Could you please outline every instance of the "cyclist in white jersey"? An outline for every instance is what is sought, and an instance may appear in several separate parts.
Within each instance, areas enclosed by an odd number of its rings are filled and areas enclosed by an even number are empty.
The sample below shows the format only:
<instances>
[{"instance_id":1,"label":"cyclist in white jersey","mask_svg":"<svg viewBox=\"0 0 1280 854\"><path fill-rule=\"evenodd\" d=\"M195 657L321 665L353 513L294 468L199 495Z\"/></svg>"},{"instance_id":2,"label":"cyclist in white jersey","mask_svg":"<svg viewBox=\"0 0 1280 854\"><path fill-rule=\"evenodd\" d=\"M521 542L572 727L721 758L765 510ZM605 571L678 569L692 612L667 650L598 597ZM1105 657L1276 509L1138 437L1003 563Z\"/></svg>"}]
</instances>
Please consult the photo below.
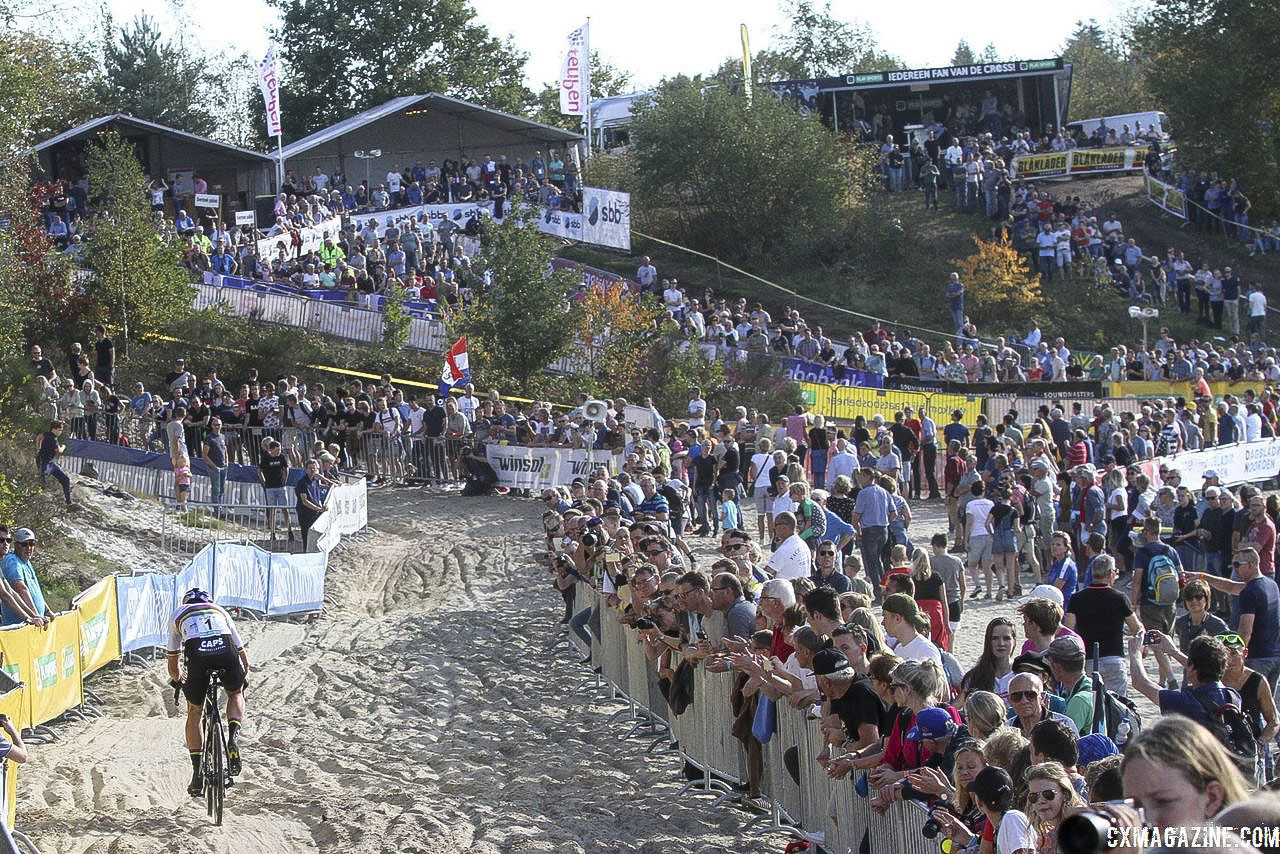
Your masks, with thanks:
<instances>
[{"instance_id":1,"label":"cyclist in white jersey","mask_svg":"<svg viewBox=\"0 0 1280 854\"><path fill-rule=\"evenodd\" d=\"M181 686L188 704L185 739L194 773L187 792L195 796L202 794L203 782L200 769L203 746L201 714L212 672L221 671L221 683L227 694L228 751L228 771L232 777L240 773L241 763L237 735L245 713L243 690L250 667L246 651L232 619L224 609L214 604L211 595L196 587L184 593L182 603L171 615L166 649L168 670L172 684ZM180 654L185 658L187 678L182 682L178 664Z\"/></svg>"}]
</instances>

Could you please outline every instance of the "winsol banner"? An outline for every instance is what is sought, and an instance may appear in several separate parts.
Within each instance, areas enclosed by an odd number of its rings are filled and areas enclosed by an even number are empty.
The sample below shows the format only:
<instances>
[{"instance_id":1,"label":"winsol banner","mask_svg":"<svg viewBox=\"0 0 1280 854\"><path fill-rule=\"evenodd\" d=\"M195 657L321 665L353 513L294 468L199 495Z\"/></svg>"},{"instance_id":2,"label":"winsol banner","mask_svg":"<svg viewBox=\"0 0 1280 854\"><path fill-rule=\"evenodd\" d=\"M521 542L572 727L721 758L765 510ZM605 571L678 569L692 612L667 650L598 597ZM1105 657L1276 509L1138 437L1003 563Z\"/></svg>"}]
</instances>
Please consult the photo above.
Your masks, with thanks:
<instances>
[{"instance_id":1,"label":"winsol banner","mask_svg":"<svg viewBox=\"0 0 1280 854\"><path fill-rule=\"evenodd\" d=\"M1146 188L1148 201L1170 214L1182 219L1187 219L1187 202L1185 196L1179 188L1159 180L1148 173L1146 177Z\"/></svg>"},{"instance_id":2,"label":"winsol banner","mask_svg":"<svg viewBox=\"0 0 1280 854\"><path fill-rule=\"evenodd\" d=\"M1059 152L1019 155L1014 157L1010 165L1010 177L1024 179L1059 177L1082 174L1143 171L1146 153L1145 149L1130 147L1116 147L1096 149L1075 149Z\"/></svg>"},{"instance_id":3,"label":"winsol banner","mask_svg":"<svg viewBox=\"0 0 1280 854\"><path fill-rule=\"evenodd\" d=\"M601 450L565 449L513 446L489 443L486 447L486 457L498 476L500 485L520 489L538 489L569 484L577 477L587 478L595 466L604 466L612 476L620 471L623 455Z\"/></svg>"}]
</instances>

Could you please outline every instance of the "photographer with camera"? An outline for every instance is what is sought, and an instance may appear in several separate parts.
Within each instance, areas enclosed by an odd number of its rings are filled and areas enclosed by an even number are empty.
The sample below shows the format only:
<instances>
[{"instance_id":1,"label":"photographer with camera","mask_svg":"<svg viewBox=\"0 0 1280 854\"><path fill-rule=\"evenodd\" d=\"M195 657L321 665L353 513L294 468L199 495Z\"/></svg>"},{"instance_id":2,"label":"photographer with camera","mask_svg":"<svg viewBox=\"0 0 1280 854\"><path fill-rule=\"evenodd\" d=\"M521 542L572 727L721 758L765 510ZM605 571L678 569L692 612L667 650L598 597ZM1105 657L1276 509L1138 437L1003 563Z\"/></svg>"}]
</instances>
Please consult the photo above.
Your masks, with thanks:
<instances>
[{"instance_id":1,"label":"photographer with camera","mask_svg":"<svg viewBox=\"0 0 1280 854\"><path fill-rule=\"evenodd\" d=\"M967 789L987 821L981 834L973 832L955 815L944 809L935 809L931 814L947 833L953 843L965 847L975 847L981 842L984 849L1001 854L1036 854L1036 834L1025 814L1013 808L1014 798L1013 782L1007 771L995 766L988 766L977 774ZM985 843L991 843L991 848L986 848Z\"/></svg>"},{"instance_id":2,"label":"photographer with camera","mask_svg":"<svg viewBox=\"0 0 1280 854\"><path fill-rule=\"evenodd\" d=\"M916 768L907 770L905 777L900 783L880 790L871 802L871 808L883 813L894 800L912 800L929 801L934 793L927 790L934 788L939 778L945 780L953 774L956 750L959 745L972 739L966 726L955 722L947 708L929 707L916 714L915 724L906 734L907 741L919 743L921 751L929 751L923 763ZM923 785L924 789L916 789L916 783ZM937 774L926 774L931 770Z\"/></svg>"}]
</instances>

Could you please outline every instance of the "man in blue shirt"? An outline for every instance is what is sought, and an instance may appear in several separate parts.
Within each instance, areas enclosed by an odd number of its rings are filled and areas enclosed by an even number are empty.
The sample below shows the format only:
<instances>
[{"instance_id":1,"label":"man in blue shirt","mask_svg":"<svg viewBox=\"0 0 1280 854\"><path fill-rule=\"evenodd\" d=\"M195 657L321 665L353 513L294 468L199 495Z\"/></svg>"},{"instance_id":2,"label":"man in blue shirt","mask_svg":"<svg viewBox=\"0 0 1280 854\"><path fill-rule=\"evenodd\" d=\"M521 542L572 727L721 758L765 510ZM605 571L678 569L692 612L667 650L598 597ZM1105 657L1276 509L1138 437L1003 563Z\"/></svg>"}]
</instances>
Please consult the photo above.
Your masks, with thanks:
<instances>
[{"instance_id":1,"label":"man in blue shirt","mask_svg":"<svg viewBox=\"0 0 1280 854\"><path fill-rule=\"evenodd\" d=\"M635 514L637 520L668 522L670 510L667 499L656 492L656 483L653 477L649 475L644 475L639 482L644 498L636 509Z\"/></svg>"},{"instance_id":2,"label":"man in blue shirt","mask_svg":"<svg viewBox=\"0 0 1280 854\"><path fill-rule=\"evenodd\" d=\"M888 520L892 505L890 494L876 483L877 471L866 467L859 472L860 489L856 498L852 524L860 533L863 563L868 579L873 583L874 603L879 604L881 599L880 584L883 573L882 554L888 535Z\"/></svg>"},{"instance_id":3,"label":"man in blue shirt","mask_svg":"<svg viewBox=\"0 0 1280 854\"><path fill-rule=\"evenodd\" d=\"M951 422L943 427L943 436L946 444L949 446L951 441L958 441L962 447L967 447L969 438L969 429L962 422L964 414L962 410L956 409L951 412Z\"/></svg>"},{"instance_id":4,"label":"man in blue shirt","mask_svg":"<svg viewBox=\"0 0 1280 854\"><path fill-rule=\"evenodd\" d=\"M1224 685L1221 680L1227 664L1227 651L1222 642L1214 637L1203 635L1193 639L1187 649L1187 661L1185 669L1186 687L1179 690L1159 688L1147 674L1141 658L1143 635L1135 634L1129 638L1128 645L1130 676L1133 686L1159 708L1161 714L1180 714L1206 726L1209 724L1209 710L1230 704L1241 707L1241 698L1238 692Z\"/></svg>"},{"instance_id":5,"label":"man in blue shirt","mask_svg":"<svg viewBox=\"0 0 1280 854\"><path fill-rule=\"evenodd\" d=\"M0 568L5 584L0 590L0 625L10 625L27 622L36 625L46 625L53 617L45 602L38 578L31 563L37 540L33 532L27 528L19 528L14 533L14 552L6 555L0 563Z\"/></svg>"}]
</instances>

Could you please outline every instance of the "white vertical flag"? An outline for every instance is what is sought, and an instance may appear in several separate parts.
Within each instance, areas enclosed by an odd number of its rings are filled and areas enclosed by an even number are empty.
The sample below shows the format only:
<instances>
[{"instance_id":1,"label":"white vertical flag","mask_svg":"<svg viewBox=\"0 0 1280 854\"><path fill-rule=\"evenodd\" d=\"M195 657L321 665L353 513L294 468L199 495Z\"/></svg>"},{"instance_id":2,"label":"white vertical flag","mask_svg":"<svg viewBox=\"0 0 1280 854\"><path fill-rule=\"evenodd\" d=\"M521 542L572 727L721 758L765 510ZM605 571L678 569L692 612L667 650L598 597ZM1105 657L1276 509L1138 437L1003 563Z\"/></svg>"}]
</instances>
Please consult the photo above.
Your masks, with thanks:
<instances>
[{"instance_id":1,"label":"white vertical flag","mask_svg":"<svg viewBox=\"0 0 1280 854\"><path fill-rule=\"evenodd\" d=\"M265 113L268 132L268 136L277 137L281 136L281 117L279 97L279 78L276 48L272 43L260 66L259 73L259 82L264 101Z\"/></svg>"},{"instance_id":2,"label":"white vertical flag","mask_svg":"<svg viewBox=\"0 0 1280 854\"><path fill-rule=\"evenodd\" d=\"M563 115L584 116L590 97L590 81L588 23L569 34L566 55L563 63L560 84L560 108Z\"/></svg>"}]
</instances>

